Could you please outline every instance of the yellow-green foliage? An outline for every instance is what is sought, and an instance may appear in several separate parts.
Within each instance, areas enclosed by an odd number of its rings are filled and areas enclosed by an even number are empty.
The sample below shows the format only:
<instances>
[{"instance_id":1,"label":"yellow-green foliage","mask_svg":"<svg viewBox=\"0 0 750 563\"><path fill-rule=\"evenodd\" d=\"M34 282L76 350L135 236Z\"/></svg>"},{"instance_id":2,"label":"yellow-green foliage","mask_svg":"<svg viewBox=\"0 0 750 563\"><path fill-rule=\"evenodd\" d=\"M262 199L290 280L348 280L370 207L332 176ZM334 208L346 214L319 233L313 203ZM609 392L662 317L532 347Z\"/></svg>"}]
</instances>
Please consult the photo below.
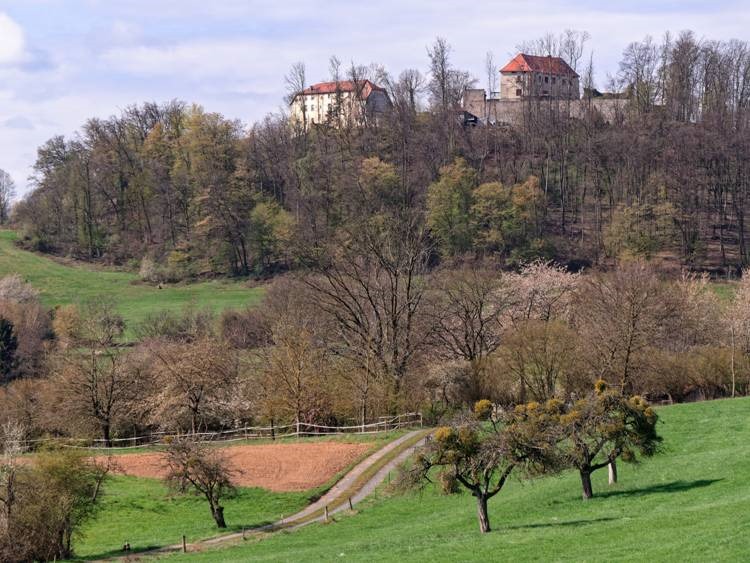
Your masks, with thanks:
<instances>
[{"instance_id":1,"label":"yellow-green foliage","mask_svg":"<svg viewBox=\"0 0 750 563\"><path fill-rule=\"evenodd\" d=\"M492 402L486 399L483 399L476 402L474 406L474 412L477 417L482 420L488 420L492 414L493 408Z\"/></svg>"}]
</instances>

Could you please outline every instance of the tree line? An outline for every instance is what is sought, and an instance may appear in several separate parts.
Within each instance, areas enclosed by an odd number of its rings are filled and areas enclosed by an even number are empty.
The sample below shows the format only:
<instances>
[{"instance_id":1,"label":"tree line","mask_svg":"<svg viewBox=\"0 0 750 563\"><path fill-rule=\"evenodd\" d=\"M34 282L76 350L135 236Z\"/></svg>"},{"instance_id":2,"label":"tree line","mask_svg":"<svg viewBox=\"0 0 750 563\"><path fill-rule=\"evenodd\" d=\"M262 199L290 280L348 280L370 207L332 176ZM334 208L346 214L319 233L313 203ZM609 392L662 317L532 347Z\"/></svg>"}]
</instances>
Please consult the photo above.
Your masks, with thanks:
<instances>
[{"instance_id":1,"label":"tree line","mask_svg":"<svg viewBox=\"0 0 750 563\"><path fill-rule=\"evenodd\" d=\"M535 257L575 264L606 264L623 256L659 257L667 262L726 273L748 264L746 221L750 51L746 42L700 40L691 32L628 44L611 86L623 92L626 100L607 116L598 110L593 95L594 62L583 65L587 33L569 32L520 45L524 51L561 56L582 75L586 93L577 112L568 100L530 99L522 103L521 119L510 123L467 128L457 116L463 91L476 81L452 64L450 44L439 38L428 50L428 73L410 68L393 77L380 65L343 67L335 56L331 62L331 79L372 80L386 88L393 103L389 112L377 118L363 114L361 121L308 127L275 114L250 126L181 102L133 106L108 119L90 119L73 138L55 137L39 148L34 177L36 188L15 208L14 219L24 233L25 244L41 250L130 265L150 281L167 281L208 274L263 275L305 267L309 247L334 244L360 221L400 209L398 218L417 223L429 245L424 255L431 266L467 252L514 265ZM286 77L291 96L308 85L304 65L300 63ZM487 60L488 84L496 80L497 69L490 55Z\"/></svg>"},{"instance_id":2,"label":"tree line","mask_svg":"<svg viewBox=\"0 0 750 563\"><path fill-rule=\"evenodd\" d=\"M33 289L15 276L0 280L0 361L4 385L0 391L3 421L23 424L26 439L92 438L111 446L112 440L160 430L185 434L257 424L364 424L386 413L420 410L431 425L484 398L503 406L585 396L595 381L602 380L625 394L670 402L742 395L750 393L750 277L744 277L730 300L721 301L706 278L687 275L677 280L661 278L653 265L642 261L623 262L615 271L578 274L547 262L531 262L515 272L474 262L426 273L425 257L400 229L395 237L364 239L370 254L344 252L353 241L336 247L342 251L304 275L280 278L269 287L261 306L215 314L193 308L153 314L132 328L137 341L123 343L125 324L110 304L60 306L50 311L41 306Z\"/></svg>"}]
</instances>

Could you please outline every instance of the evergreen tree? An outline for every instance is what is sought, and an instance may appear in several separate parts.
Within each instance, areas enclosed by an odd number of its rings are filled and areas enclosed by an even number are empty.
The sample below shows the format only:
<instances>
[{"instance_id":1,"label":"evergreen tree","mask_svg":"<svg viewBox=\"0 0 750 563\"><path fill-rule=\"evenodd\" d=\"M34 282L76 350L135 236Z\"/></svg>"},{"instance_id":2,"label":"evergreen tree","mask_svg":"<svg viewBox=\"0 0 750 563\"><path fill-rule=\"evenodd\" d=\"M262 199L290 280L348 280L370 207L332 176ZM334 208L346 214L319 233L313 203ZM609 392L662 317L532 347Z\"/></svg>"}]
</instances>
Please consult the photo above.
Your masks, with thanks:
<instances>
[{"instance_id":1,"label":"evergreen tree","mask_svg":"<svg viewBox=\"0 0 750 563\"><path fill-rule=\"evenodd\" d=\"M0 317L0 376L3 379L9 379L16 364L16 353L18 344L14 329L13 323L7 319Z\"/></svg>"}]
</instances>

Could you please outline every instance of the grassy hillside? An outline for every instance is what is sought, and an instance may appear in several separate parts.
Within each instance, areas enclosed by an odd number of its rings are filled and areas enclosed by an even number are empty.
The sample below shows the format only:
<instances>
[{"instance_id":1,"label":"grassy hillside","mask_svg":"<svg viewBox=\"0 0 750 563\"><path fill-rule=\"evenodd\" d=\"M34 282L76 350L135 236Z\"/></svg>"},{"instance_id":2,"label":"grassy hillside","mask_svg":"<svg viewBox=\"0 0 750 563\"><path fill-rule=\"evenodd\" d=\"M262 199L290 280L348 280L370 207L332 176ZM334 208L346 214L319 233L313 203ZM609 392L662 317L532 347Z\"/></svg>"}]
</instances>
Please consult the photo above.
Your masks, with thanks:
<instances>
[{"instance_id":1,"label":"grassy hillside","mask_svg":"<svg viewBox=\"0 0 750 563\"><path fill-rule=\"evenodd\" d=\"M281 533L260 542L255 541L224 550L169 558L176 560L237 562L244 561L451 561L650 561L746 560L750 548L750 398L661 407L660 411L666 452L638 466L620 466L620 484L608 488L605 471L594 478L595 498L585 504L580 498L580 484L573 472L528 483L513 482L489 503L493 532L483 536L477 530L474 499L468 495L443 496L431 489L424 494L372 499L355 516L340 517L333 525L314 525L294 533Z\"/></svg>"},{"instance_id":2,"label":"grassy hillside","mask_svg":"<svg viewBox=\"0 0 750 563\"><path fill-rule=\"evenodd\" d=\"M150 285L138 283L137 276L133 273L101 270L79 265L66 265L47 257L22 250L14 245L15 233L8 231L0 231L0 277L15 273L19 274L41 292L43 303L48 306L95 301L104 299L113 301L131 327L150 313L162 310L178 310L192 303L199 308L208 308L217 312L232 307L240 307L260 301L263 290L259 288L249 288L236 281L219 280L190 284L166 285L162 290Z\"/></svg>"}]
</instances>

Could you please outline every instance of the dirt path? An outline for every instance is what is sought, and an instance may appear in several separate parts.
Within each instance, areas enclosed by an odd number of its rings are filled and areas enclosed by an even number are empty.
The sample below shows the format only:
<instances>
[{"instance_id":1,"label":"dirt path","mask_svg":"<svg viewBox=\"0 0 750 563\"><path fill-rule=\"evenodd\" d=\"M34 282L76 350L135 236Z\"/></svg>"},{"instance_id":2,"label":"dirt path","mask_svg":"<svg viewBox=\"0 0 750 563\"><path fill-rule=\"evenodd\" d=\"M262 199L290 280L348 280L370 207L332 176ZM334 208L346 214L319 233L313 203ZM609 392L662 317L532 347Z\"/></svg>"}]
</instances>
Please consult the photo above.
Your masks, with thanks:
<instances>
[{"instance_id":1,"label":"dirt path","mask_svg":"<svg viewBox=\"0 0 750 563\"><path fill-rule=\"evenodd\" d=\"M353 507L373 492L384 481L388 474L413 453L415 448L423 441L429 430L414 430L388 444L358 464L317 501L295 514L278 522L249 530L214 537L187 545L188 552L203 547L213 547L237 542L250 535L271 532L283 529L297 529L314 522L323 521L325 507L329 506L329 516L349 508L349 498ZM133 554L127 557L108 559L107 561L126 559L131 561L143 558L156 557L182 551L183 545L175 544L157 549Z\"/></svg>"}]
</instances>

